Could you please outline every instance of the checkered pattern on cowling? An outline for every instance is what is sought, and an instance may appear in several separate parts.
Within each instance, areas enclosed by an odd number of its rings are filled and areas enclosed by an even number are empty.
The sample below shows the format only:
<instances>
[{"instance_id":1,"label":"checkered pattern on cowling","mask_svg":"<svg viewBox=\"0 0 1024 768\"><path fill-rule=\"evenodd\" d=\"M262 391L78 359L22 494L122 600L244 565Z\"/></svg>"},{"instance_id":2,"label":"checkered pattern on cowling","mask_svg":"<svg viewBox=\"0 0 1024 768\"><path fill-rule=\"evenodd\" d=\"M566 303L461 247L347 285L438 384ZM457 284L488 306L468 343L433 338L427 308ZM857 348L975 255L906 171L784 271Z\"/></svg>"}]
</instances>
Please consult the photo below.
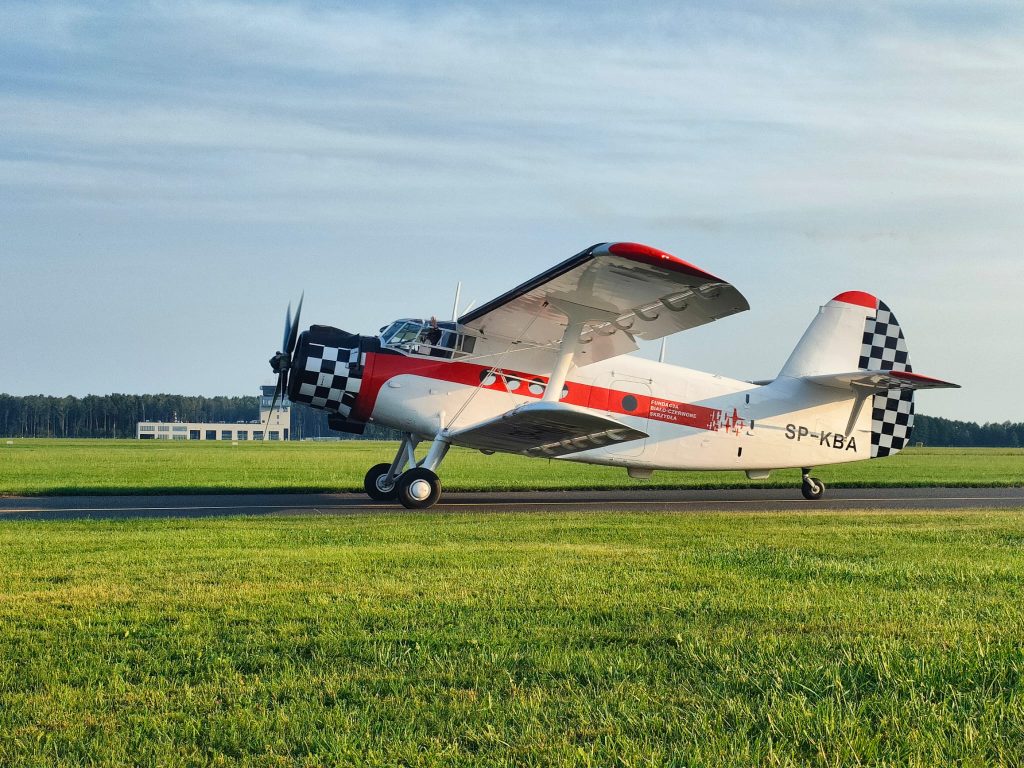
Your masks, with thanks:
<instances>
[{"instance_id":1,"label":"checkered pattern on cowling","mask_svg":"<svg viewBox=\"0 0 1024 768\"><path fill-rule=\"evenodd\" d=\"M902 450L909 441L914 421L914 394L912 389L895 388L872 396L872 437L871 458L890 456ZM876 316L866 318L859 368L871 370L891 370L905 372L912 371L905 339L896 319L887 305L879 301Z\"/></svg>"},{"instance_id":2,"label":"checkered pattern on cowling","mask_svg":"<svg viewBox=\"0 0 1024 768\"><path fill-rule=\"evenodd\" d=\"M340 348L311 342L308 346L308 356L303 370L297 370L292 373L299 376L299 385L296 393L298 402L307 402L315 408L338 412L347 418L350 414L360 389L363 368L365 364L365 353L361 353L359 348Z\"/></svg>"}]
</instances>

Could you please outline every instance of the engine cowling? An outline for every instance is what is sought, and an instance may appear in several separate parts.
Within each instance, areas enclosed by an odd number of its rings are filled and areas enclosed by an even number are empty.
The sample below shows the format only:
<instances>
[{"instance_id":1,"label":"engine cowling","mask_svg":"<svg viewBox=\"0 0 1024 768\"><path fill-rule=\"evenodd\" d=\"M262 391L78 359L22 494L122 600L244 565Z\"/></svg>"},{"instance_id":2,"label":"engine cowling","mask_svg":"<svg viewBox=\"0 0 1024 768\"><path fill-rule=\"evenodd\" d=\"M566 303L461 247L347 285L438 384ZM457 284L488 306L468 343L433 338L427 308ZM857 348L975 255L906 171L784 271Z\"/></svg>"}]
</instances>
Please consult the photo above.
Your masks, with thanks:
<instances>
[{"instance_id":1,"label":"engine cowling","mask_svg":"<svg viewBox=\"0 0 1024 768\"><path fill-rule=\"evenodd\" d=\"M292 359L287 395L292 402L302 403L332 413L331 428L362 432L363 420L353 417L365 372L370 342L374 340L327 326L314 325L300 334Z\"/></svg>"}]
</instances>

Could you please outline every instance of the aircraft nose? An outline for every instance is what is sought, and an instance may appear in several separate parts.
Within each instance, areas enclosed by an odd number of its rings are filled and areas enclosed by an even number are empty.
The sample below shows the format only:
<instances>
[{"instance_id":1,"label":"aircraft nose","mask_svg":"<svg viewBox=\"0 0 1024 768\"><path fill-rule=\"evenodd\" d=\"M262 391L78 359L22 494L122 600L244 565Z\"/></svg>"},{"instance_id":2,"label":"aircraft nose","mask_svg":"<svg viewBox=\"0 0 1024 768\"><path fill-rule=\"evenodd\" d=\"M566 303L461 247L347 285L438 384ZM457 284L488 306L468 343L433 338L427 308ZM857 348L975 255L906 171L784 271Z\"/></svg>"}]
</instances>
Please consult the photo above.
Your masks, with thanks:
<instances>
[{"instance_id":1,"label":"aircraft nose","mask_svg":"<svg viewBox=\"0 0 1024 768\"><path fill-rule=\"evenodd\" d=\"M346 418L350 416L359 393L365 364L362 339L359 335L324 326L314 326L300 335L292 358L288 394L292 401L306 404L318 409L339 413Z\"/></svg>"}]
</instances>

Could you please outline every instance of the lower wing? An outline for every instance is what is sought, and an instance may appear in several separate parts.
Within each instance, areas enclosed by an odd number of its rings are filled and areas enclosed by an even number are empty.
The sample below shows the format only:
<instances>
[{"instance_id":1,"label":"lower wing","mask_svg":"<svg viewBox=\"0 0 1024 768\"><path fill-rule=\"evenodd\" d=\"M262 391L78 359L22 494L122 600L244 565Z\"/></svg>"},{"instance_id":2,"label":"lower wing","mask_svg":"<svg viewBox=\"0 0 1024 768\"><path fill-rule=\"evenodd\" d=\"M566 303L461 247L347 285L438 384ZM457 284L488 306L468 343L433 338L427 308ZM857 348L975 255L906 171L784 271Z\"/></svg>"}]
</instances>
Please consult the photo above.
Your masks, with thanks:
<instances>
[{"instance_id":1,"label":"lower wing","mask_svg":"<svg viewBox=\"0 0 1024 768\"><path fill-rule=\"evenodd\" d=\"M521 406L494 418L449 434L448 439L454 444L486 451L515 453L541 457L555 457L644 438L647 434L615 420L577 407L561 403L537 402Z\"/></svg>"}]
</instances>

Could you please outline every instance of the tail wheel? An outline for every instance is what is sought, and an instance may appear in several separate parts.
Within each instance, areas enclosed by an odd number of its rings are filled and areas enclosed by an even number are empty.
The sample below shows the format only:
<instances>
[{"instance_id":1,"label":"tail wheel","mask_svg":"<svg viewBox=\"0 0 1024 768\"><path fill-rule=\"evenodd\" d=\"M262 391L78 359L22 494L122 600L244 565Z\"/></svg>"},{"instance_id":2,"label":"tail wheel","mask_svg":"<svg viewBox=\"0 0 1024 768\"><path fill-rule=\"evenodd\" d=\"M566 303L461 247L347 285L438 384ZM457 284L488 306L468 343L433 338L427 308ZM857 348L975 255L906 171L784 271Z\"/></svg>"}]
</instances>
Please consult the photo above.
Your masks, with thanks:
<instances>
[{"instance_id":1,"label":"tail wheel","mask_svg":"<svg viewBox=\"0 0 1024 768\"><path fill-rule=\"evenodd\" d=\"M397 481L384 482L391 467L390 463L381 463L370 468L364 478L364 490L370 498L379 501L393 501L398 497Z\"/></svg>"},{"instance_id":2,"label":"tail wheel","mask_svg":"<svg viewBox=\"0 0 1024 768\"><path fill-rule=\"evenodd\" d=\"M441 492L441 486L438 476L432 471L421 467L417 467L406 471L397 481L397 498L406 509L425 509L434 505L439 499Z\"/></svg>"},{"instance_id":3,"label":"tail wheel","mask_svg":"<svg viewBox=\"0 0 1024 768\"><path fill-rule=\"evenodd\" d=\"M801 491L805 499L810 500L817 500L821 498L825 490L825 485L818 479L813 477L805 476L803 480Z\"/></svg>"}]
</instances>

